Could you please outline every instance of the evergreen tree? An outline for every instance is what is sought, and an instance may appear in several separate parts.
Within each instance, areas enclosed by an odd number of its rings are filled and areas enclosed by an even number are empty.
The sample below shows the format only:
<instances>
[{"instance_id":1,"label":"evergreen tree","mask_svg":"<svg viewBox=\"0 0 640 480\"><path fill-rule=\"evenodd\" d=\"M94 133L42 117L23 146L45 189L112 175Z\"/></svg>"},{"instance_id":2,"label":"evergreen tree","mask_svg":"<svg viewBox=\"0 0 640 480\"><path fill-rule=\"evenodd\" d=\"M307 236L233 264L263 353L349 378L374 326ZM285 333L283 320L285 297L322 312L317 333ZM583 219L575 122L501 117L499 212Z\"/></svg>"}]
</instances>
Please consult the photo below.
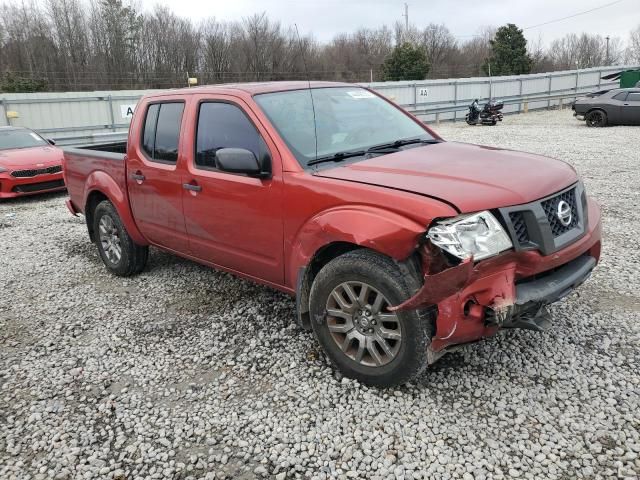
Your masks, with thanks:
<instances>
[{"instance_id":1,"label":"evergreen tree","mask_svg":"<svg viewBox=\"0 0 640 480\"><path fill-rule=\"evenodd\" d=\"M533 62L527 51L527 42L521 30L514 24L508 24L499 28L496 33L494 38L490 41L491 48L491 52L490 56L483 65L483 70L487 75L489 72L489 62L491 75L512 75L527 74L531 72Z\"/></svg>"},{"instance_id":2,"label":"evergreen tree","mask_svg":"<svg viewBox=\"0 0 640 480\"><path fill-rule=\"evenodd\" d=\"M385 81L410 80L424 80L430 68L424 49L406 42L396 46L390 55L385 61L383 65L383 73Z\"/></svg>"}]
</instances>

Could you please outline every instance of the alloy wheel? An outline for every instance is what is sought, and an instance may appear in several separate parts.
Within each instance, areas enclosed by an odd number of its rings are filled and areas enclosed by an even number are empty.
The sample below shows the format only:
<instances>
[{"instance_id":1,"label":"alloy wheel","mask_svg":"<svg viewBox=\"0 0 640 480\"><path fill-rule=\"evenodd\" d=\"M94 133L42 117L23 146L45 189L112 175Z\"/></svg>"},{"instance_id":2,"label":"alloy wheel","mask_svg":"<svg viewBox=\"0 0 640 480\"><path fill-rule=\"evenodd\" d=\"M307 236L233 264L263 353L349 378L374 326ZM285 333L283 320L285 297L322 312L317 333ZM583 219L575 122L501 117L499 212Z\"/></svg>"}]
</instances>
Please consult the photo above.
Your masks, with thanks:
<instances>
[{"instance_id":1,"label":"alloy wheel","mask_svg":"<svg viewBox=\"0 0 640 480\"><path fill-rule=\"evenodd\" d=\"M396 314L388 311L390 304L384 295L367 283L356 281L348 281L340 284L332 290L326 303L327 319L327 326L332 338L344 354L359 364L376 367L387 364L393 360L399 352L402 340L402 327Z\"/></svg>"},{"instance_id":2,"label":"alloy wheel","mask_svg":"<svg viewBox=\"0 0 640 480\"><path fill-rule=\"evenodd\" d=\"M119 232L111 216L107 215L103 215L100 219L99 224L99 238L103 252L109 261L114 264L118 264L122 256L122 247Z\"/></svg>"},{"instance_id":3,"label":"alloy wheel","mask_svg":"<svg viewBox=\"0 0 640 480\"><path fill-rule=\"evenodd\" d=\"M592 112L590 115L588 120L589 126L596 127L600 126L602 124L603 120L603 114L600 112Z\"/></svg>"}]
</instances>

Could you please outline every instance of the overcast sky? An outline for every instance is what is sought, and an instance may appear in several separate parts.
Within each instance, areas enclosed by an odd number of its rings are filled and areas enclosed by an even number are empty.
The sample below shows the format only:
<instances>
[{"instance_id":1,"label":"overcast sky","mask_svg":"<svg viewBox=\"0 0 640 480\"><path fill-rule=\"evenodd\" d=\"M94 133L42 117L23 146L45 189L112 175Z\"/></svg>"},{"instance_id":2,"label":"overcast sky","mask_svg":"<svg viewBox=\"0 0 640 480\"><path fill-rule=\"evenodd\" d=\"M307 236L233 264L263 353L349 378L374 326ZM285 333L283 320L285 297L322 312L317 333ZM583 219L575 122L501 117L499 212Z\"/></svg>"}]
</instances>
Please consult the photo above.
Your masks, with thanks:
<instances>
[{"instance_id":1,"label":"overcast sky","mask_svg":"<svg viewBox=\"0 0 640 480\"><path fill-rule=\"evenodd\" d=\"M197 20L204 17L213 16L221 20L238 20L253 13L265 11L271 19L279 20L286 25L297 23L301 33L311 33L320 41L329 41L336 33L353 31L360 27L376 27L384 24L391 25L397 20L403 21L404 2L395 0L164 0L142 0L143 9L150 9L156 4L168 5L175 13ZM407 0L409 7L409 21L419 27L432 23L445 23L453 34L464 40L476 32L480 26L514 23L523 28L554 20L613 3L613 0ZM631 29L640 25L640 0L619 0L615 4L572 18L525 30L525 34L530 41L536 41L540 35L545 44L570 32L587 32L620 37L626 42Z\"/></svg>"}]
</instances>

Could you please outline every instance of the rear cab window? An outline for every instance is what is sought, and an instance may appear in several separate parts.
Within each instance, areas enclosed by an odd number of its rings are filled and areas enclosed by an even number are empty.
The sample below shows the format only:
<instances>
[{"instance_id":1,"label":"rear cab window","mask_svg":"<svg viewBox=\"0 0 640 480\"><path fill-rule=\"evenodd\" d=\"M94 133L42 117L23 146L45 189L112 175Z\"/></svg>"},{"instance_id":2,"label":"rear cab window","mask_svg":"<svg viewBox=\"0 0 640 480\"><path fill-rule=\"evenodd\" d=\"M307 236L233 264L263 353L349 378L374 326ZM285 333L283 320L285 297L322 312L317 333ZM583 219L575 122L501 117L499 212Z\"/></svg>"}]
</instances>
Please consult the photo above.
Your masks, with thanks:
<instances>
[{"instance_id":1,"label":"rear cab window","mask_svg":"<svg viewBox=\"0 0 640 480\"><path fill-rule=\"evenodd\" d=\"M177 162L182 118L184 110L184 102L180 101L167 101L169 102L156 103L149 105L146 114L142 139L142 149L149 160L156 162L168 164L174 164Z\"/></svg>"}]
</instances>

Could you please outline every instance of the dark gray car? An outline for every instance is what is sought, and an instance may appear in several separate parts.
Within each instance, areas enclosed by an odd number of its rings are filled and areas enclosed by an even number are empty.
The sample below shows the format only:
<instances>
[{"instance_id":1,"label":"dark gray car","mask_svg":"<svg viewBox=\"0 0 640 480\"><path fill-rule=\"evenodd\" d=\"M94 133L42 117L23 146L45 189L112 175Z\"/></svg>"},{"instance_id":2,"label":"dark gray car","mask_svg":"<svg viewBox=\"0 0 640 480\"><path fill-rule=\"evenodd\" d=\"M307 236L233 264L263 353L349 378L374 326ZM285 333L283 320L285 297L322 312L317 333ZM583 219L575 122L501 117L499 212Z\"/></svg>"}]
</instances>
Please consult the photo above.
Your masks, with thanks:
<instances>
[{"instance_id":1,"label":"dark gray car","mask_svg":"<svg viewBox=\"0 0 640 480\"><path fill-rule=\"evenodd\" d=\"M586 125L590 127L603 127L609 125L640 125L640 89L636 88L627 88L625 89L615 89L595 92L576 100L573 104L574 116L580 120L586 120Z\"/></svg>"}]
</instances>

